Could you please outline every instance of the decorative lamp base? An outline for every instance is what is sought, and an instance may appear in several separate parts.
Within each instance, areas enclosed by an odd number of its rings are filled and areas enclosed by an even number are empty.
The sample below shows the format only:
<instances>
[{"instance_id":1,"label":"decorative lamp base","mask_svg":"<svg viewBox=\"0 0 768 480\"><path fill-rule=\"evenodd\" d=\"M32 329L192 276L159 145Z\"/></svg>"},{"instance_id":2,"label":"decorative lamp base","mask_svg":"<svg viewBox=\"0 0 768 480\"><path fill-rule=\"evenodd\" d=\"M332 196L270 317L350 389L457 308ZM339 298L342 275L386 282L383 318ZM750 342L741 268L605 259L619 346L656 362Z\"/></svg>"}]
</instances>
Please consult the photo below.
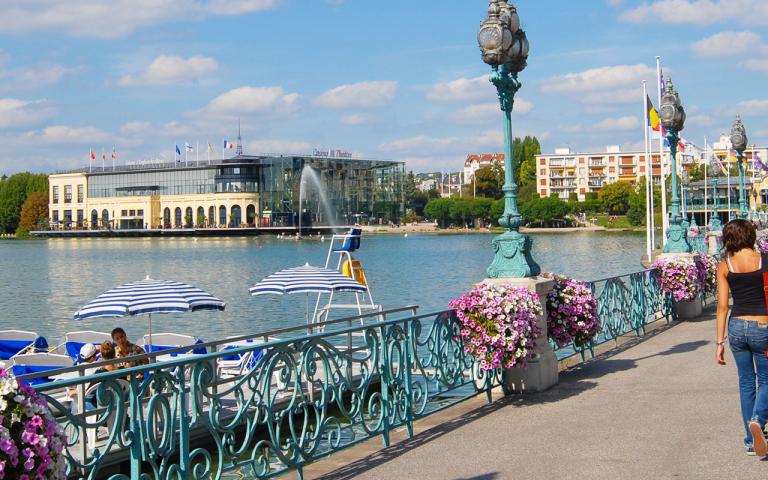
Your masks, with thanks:
<instances>
[{"instance_id":1,"label":"decorative lamp base","mask_svg":"<svg viewBox=\"0 0 768 480\"><path fill-rule=\"evenodd\" d=\"M710 224L710 230L713 231L722 231L722 223L719 217L720 216L715 216L711 219Z\"/></svg>"},{"instance_id":2,"label":"decorative lamp base","mask_svg":"<svg viewBox=\"0 0 768 480\"><path fill-rule=\"evenodd\" d=\"M532 245L532 240L527 236L515 231L507 231L493 239L492 245L495 255L493 261L486 272L489 278L496 279L503 279L526 278L535 276L541 274L541 268L533 259L531 255Z\"/></svg>"},{"instance_id":3,"label":"decorative lamp base","mask_svg":"<svg viewBox=\"0 0 768 480\"><path fill-rule=\"evenodd\" d=\"M671 221L667 233L667 241L663 249L663 253L690 253L692 249L687 239L687 232L681 224L680 218L677 222Z\"/></svg>"},{"instance_id":4,"label":"decorative lamp base","mask_svg":"<svg viewBox=\"0 0 768 480\"><path fill-rule=\"evenodd\" d=\"M536 355L525 368L516 368L504 369L502 386L505 394L522 393L532 393L541 392L557 384L559 375L558 364L554 351L548 341L546 320L547 316L545 296L552 290L554 282L550 279L539 277L532 277L528 278L487 278L481 283L495 285L500 284L526 288L540 296L543 313L538 323L543 335L536 340L538 350Z\"/></svg>"}]
</instances>

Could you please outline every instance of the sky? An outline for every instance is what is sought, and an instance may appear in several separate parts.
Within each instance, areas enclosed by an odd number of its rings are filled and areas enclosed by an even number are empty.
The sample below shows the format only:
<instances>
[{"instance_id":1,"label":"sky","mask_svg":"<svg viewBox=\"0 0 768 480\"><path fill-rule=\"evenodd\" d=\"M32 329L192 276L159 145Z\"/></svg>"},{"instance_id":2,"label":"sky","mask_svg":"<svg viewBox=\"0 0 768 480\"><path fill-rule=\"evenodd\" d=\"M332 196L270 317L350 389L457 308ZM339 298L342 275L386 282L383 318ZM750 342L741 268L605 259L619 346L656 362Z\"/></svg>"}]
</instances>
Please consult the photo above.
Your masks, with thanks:
<instances>
[{"instance_id":1,"label":"sky","mask_svg":"<svg viewBox=\"0 0 768 480\"><path fill-rule=\"evenodd\" d=\"M440 2L403 0L161 0L0 0L0 127L0 173L50 172L87 166L90 149L96 152L98 166L105 151L109 165L113 147L119 164L148 160L173 161L175 145L201 147L187 155L206 158L206 144L212 143L219 158L223 140L236 141L238 117L242 125L244 153L310 153L315 149L343 149L361 157L404 161L412 171L460 170L467 154L503 150L502 120L493 86L486 80L491 69L481 60L475 34L487 11L487 0L444 0ZM537 135L545 153L564 146L576 151L603 151L608 144L634 150L643 147L642 79L655 89L655 57L660 55L665 74L672 77L688 114L683 137L699 145L729 131L737 113L742 115L751 143L768 144L768 33L768 0L521 0L514 2L531 45L528 67L519 75L523 85L517 96L513 118L513 136Z\"/></svg>"}]
</instances>

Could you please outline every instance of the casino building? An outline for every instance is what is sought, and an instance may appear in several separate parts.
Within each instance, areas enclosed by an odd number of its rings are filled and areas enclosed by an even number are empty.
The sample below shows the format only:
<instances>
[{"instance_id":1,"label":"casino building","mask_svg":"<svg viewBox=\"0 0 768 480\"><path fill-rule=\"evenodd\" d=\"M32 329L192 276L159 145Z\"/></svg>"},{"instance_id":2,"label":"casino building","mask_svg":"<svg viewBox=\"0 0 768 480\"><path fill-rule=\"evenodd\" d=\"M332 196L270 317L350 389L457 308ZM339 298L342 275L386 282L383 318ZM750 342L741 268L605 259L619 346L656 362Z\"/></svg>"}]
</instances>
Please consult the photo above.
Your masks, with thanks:
<instances>
[{"instance_id":1,"label":"casino building","mask_svg":"<svg viewBox=\"0 0 768 480\"><path fill-rule=\"evenodd\" d=\"M331 150L310 155L262 156L239 155L221 160L126 165L61 172L49 176L49 210L50 228L54 230L66 229L101 230L195 228L246 228L346 225L361 223L379 224L399 220L404 213L405 166L403 162L356 159L344 152Z\"/></svg>"}]
</instances>

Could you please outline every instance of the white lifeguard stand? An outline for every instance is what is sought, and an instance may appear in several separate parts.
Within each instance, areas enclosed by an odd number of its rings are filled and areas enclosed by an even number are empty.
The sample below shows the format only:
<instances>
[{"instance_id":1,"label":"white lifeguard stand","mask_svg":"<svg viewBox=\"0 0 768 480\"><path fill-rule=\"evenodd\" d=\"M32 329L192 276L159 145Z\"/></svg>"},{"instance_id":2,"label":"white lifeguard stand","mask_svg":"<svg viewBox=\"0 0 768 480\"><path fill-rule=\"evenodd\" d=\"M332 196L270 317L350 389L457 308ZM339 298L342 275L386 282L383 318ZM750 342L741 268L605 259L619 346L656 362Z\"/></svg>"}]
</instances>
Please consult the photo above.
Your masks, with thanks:
<instances>
[{"instance_id":1,"label":"white lifeguard stand","mask_svg":"<svg viewBox=\"0 0 768 480\"><path fill-rule=\"evenodd\" d=\"M334 293L329 293L328 301L320 308L323 293L318 293L313 319L315 323L326 321L331 310L356 310L359 315L370 312L382 311L382 306L374 302L370 286L367 281L361 262L353 257L352 253L360 248L362 234L362 230L358 228L353 228L346 234L334 234L331 238L324 268L331 268L333 254L337 255L336 270L356 281L365 287L365 292L354 292L355 303L340 304L333 303Z\"/></svg>"}]
</instances>

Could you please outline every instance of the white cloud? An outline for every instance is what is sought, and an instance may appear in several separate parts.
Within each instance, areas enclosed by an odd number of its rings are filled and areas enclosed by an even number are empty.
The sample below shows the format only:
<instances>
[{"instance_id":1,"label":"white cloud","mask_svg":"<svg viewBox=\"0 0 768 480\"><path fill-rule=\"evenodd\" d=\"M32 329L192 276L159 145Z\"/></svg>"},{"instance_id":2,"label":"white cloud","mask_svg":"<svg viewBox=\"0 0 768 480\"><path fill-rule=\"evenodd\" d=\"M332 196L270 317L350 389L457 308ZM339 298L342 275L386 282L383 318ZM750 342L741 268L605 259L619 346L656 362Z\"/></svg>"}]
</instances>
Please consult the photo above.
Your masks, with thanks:
<instances>
[{"instance_id":1,"label":"white cloud","mask_svg":"<svg viewBox=\"0 0 768 480\"><path fill-rule=\"evenodd\" d=\"M426 98L433 102L458 102L484 100L489 100L495 96L495 88L489 81L489 75L480 75L482 76L471 78L461 78L447 82L436 83L427 91Z\"/></svg>"},{"instance_id":2,"label":"white cloud","mask_svg":"<svg viewBox=\"0 0 768 480\"><path fill-rule=\"evenodd\" d=\"M46 127L39 131L28 132L26 136L34 139L39 142L49 144L68 144L91 145L102 143L114 143L115 137L111 134L103 131L95 127L73 127L61 125L55 125Z\"/></svg>"},{"instance_id":3,"label":"white cloud","mask_svg":"<svg viewBox=\"0 0 768 480\"><path fill-rule=\"evenodd\" d=\"M79 71L80 67L68 67L57 64L52 65L37 65L10 70L0 71L0 77L3 87L16 90L22 89L29 90L48 86L56 84L65 76Z\"/></svg>"},{"instance_id":4,"label":"white cloud","mask_svg":"<svg viewBox=\"0 0 768 480\"><path fill-rule=\"evenodd\" d=\"M650 3L646 2L635 8L622 12L619 17L623 21L634 23L657 23L655 22L678 24L708 25L720 22L727 23L737 22L745 24L768 25L768 2L760 0L655 0Z\"/></svg>"},{"instance_id":5,"label":"white cloud","mask_svg":"<svg viewBox=\"0 0 768 480\"><path fill-rule=\"evenodd\" d=\"M602 67L556 76L542 83L541 90L546 93L576 93L600 91L631 87L636 87L643 80L650 80L656 77L656 69L644 64L624 65Z\"/></svg>"},{"instance_id":6,"label":"white cloud","mask_svg":"<svg viewBox=\"0 0 768 480\"><path fill-rule=\"evenodd\" d=\"M748 31L728 31L721 32L696 42L691 45L691 50L696 56L709 58L724 57L728 57L750 51L754 51L762 49L760 36L754 32Z\"/></svg>"},{"instance_id":7,"label":"white cloud","mask_svg":"<svg viewBox=\"0 0 768 480\"><path fill-rule=\"evenodd\" d=\"M625 116L618 118L608 118L595 124L594 127L599 130L607 130L611 131L618 130L628 130L637 129L639 130L642 123L638 116Z\"/></svg>"},{"instance_id":8,"label":"white cloud","mask_svg":"<svg viewBox=\"0 0 768 480\"><path fill-rule=\"evenodd\" d=\"M746 61L741 64L742 67L748 70L757 71L768 71L768 59L751 59Z\"/></svg>"},{"instance_id":9,"label":"white cloud","mask_svg":"<svg viewBox=\"0 0 768 480\"><path fill-rule=\"evenodd\" d=\"M740 102L735 107L735 112L743 116L751 116L768 114L768 99L754 99Z\"/></svg>"},{"instance_id":10,"label":"white cloud","mask_svg":"<svg viewBox=\"0 0 768 480\"><path fill-rule=\"evenodd\" d=\"M393 101L397 92L398 84L396 81L369 81L350 84L341 85L323 93L314 100L315 105L332 108L359 108L376 107L386 105Z\"/></svg>"},{"instance_id":11,"label":"white cloud","mask_svg":"<svg viewBox=\"0 0 768 480\"><path fill-rule=\"evenodd\" d=\"M474 136L458 136L434 137L423 135L394 140L383 144L378 148L383 151L403 154L428 155L444 152L464 152L464 156L470 150L481 148L502 148L504 141L503 132L497 129L482 132Z\"/></svg>"},{"instance_id":12,"label":"white cloud","mask_svg":"<svg viewBox=\"0 0 768 480\"><path fill-rule=\"evenodd\" d=\"M714 120L712 117L703 114L693 115L688 114L686 118L686 125L710 126L714 124Z\"/></svg>"},{"instance_id":13,"label":"white cloud","mask_svg":"<svg viewBox=\"0 0 768 480\"><path fill-rule=\"evenodd\" d=\"M193 56L186 59L176 56L160 55L142 72L122 77L117 84L124 86L149 85L171 85L190 82L214 72L218 69L218 64L214 59L202 56Z\"/></svg>"},{"instance_id":14,"label":"white cloud","mask_svg":"<svg viewBox=\"0 0 768 480\"><path fill-rule=\"evenodd\" d=\"M0 24L0 33L20 33L34 31L60 31L74 36L85 37L114 38L129 34L137 29L167 22L201 20L209 16L224 15L237 15L261 11L276 7L280 0L113 0L107 2L103 0L72 0L64 3L59 0L4 0L2 8L5 21Z\"/></svg>"},{"instance_id":15,"label":"white cloud","mask_svg":"<svg viewBox=\"0 0 768 480\"><path fill-rule=\"evenodd\" d=\"M494 102L483 103L470 105L450 114L449 118L458 123L465 123L469 124L476 123L481 123L489 121L499 121L502 115L499 103ZM529 113L534 107L533 102L521 98L515 99L513 114L523 115Z\"/></svg>"},{"instance_id":16,"label":"white cloud","mask_svg":"<svg viewBox=\"0 0 768 480\"><path fill-rule=\"evenodd\" d=\"M45 100L26 100L11 98L0 98L0 128L29 127L41 123L52 116L54 112L52 106Z\"/></svg>"},{"instance_id":17,"label":"white cloud","mask_svg":"<svg viewBox=\"0 0 768 480\"><path fill-rule=\"evenodd\" d=\"M307 153L311 152L311 145L307 142L296 140L272 139L263 139L259 140L248 141L244 147L244 150L249 153L255 154L276 153L293 154Z\"/></svg>"},{"instance_id":18,"label":"white cloud","mask_svg":"<svg viewBox=\"0 0 768 480\"><path fill-rule=\"evenodd\" d=\"M358 114L352 114L341 117L340 122L345 125L349 125L351 126L365 124L369 120L365 116Z\"/></svg>"},{"instance_id":19,"label":"white cloud","mask_svg":"<svg viewBox=\"0 0 768 480\"><path fill-rule=\"evenodd\" d=\"M211 100L201 113L205 114L226 115L235 116L241 114L261 113L265 112L278 113L289 113L296 108L301 95L294 93L285 93L282 87L277 86L267 87L258 87L244 86L226 92Z\"/></svg>"}]
</instances>

